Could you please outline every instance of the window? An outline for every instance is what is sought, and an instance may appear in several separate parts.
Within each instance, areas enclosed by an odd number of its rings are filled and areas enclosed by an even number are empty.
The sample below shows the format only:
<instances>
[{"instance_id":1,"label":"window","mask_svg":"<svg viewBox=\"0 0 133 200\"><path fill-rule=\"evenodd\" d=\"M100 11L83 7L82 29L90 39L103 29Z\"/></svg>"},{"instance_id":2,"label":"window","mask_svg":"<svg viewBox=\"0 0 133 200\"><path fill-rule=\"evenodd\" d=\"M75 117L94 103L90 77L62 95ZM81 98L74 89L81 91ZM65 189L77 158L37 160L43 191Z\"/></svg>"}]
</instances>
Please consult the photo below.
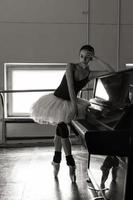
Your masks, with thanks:
<instances>
[{"instance_id":1,"label":"window","mask_svg":"<svg viewBox=\"0 0 133 200\"><path fill-rule=\"evenodd\" d=\"M63 76L65 71L66 65L65 63L27 63L29 64L23 63L5 63L4 67L5 77L5 90L11 90L15 91L13 93L9 92L10 93L5 94L5 117L16 117L14 116L23 117L28 117L29 115L30 109L32 104L41 96L45 94L47 94L54 91L58 86ZM48 90L46 91L32 91L31 93L31 90ZM24 90L29 90L26 92L22 90Z\"/></svg>"}]
</instances>

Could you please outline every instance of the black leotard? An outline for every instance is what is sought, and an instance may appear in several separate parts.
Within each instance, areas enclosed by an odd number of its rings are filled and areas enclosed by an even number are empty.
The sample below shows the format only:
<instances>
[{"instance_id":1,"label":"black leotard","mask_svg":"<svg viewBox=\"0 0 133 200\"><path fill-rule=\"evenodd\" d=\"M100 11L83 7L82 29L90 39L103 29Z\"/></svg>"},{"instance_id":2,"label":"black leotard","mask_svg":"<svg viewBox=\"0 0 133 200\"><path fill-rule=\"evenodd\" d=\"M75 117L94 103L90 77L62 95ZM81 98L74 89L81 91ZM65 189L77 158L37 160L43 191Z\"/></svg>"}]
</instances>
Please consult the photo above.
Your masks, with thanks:
<instances>
[{"instance_id":1,"label":"black leotard","mask_svg":"<svg viewBox=\"0 0 133 200\"><path fill-rule=\"evenodd\" d=\"M65 73L60 84L58 88L55 90L54 95L58 97L66 100L70 100L70 97L68 87L66 76L66 75ZM75 94L77 95L80 90L87 84L88 80L88 75L85 79L78 81L77 82L74 78L74 86Z\"/></svg>"}]
</instances>

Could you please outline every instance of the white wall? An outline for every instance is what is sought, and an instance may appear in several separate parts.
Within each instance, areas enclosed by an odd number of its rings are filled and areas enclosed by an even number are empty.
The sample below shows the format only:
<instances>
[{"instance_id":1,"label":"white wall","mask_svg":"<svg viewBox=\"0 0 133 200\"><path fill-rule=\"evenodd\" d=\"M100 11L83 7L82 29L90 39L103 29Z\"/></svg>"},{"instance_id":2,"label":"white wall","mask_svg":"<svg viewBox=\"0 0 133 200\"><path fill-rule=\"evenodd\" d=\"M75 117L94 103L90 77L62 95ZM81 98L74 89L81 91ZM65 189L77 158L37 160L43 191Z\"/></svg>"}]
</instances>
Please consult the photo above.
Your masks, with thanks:
<instances>
[{"instance_id":1,"label":"white wall","mask_svg":"<svg viewBox=\"0 0 133 200\"><path fill-rule=\"evenodd\" d=\"M91 43L95 46L98 56L103 58L105 61L109 63L115 68L117 67L117 13L118 15L117 10L117 0L98 0L100 1L94 0L90 0L90 39Z\"/></svg>"},{"instance_id":2,"label":"white wall","mask_svg":"<svg viewBox=\"0 0 133 200\"><path fill-rule=\"evenodd\" d=\"M111 64L114 68L120 70L124 68L125 68L125 63L132 62L133 64L133 36L132 38L133 32L133 14L132 10L133 6L133 1L131 0L90 0L90 19L89 30L90 28L89 41L95 46L96 52L96 53L106 61Z\"/></svg>"},{"instance_id":3,"label":"white wall","mask_svg":"<svg viewBox=\"0 0 133 200\"><path fill-rule=\"evenodd\" d=\"M5 0L0 2L0 59L1 77L3 72L3 63L6 62L67 62L77 58L78 54L77 50L80 48L81 44L86 43L86 26L86 16L82 12L86 6L86 0L68 0L70 1L62 0L44 0L46 1L38 0ZM3 86L3 82L1 79L1 89Z\"/></svg>"},{"instance_id":4,"label":"white wall","mask_svg":"<svg viewBox=\"0 0 133 200\"><path fill-rule=\"evenodd\" d=\"M124 65L126 63L133 63L133 1L131 0L121 0L121 17L120 36L120 65Z\"/></svg>"}]
</instances>

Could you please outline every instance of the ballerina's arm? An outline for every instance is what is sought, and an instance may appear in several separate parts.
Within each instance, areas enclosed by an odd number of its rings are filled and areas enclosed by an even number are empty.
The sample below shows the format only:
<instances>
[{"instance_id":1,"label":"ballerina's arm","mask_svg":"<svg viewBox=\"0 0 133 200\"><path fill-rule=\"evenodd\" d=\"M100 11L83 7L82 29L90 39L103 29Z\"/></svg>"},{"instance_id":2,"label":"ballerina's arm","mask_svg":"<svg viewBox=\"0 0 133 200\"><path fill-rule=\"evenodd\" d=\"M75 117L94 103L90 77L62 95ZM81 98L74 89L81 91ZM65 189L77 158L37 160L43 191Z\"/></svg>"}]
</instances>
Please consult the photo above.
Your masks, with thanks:
<instances>
[{"instance_id":1,"label":"ballerina's arm","mask_svg":"<svg viewBox=\"0 0 133 200\"><path fill-rule=\"evenodd\" d=\"M108 67L110 73L111 72L115 72L115 71L112 66L100 58L96 56L93 56L94 60L95 58L97 62L101 64L103 64Z\"/></svg>"},{"instance_id":2,"label":"ballerina's arm","mask_svg":"<svg viewBox=\"0 0 133 200\"><path fill-rule=\"evenodd\" d=\"M93 56L93 60L94 60L100 64L101 64L107 67L107 70L93 70L95 71L92 70L90 74L90 80L94 79L100 76L115 72L115 71L112 66L107 63L100 58L96 57L98 56Z\"/></svg>"},{"instance_id":3,"label":"ballerina's arm","mask_svg":"<svg viewBox=\"0 0 133 200\"><path fill-rule=\"evenodd\" d=\"M74 86L73 73L74 69L74 65L72 64L68 64L66 71L66 76L68 87L69 92L71 101L73 105L74 111L76 115L78 114L77 101L77 97L75 93Z\"/></svg>"}]
</instances>

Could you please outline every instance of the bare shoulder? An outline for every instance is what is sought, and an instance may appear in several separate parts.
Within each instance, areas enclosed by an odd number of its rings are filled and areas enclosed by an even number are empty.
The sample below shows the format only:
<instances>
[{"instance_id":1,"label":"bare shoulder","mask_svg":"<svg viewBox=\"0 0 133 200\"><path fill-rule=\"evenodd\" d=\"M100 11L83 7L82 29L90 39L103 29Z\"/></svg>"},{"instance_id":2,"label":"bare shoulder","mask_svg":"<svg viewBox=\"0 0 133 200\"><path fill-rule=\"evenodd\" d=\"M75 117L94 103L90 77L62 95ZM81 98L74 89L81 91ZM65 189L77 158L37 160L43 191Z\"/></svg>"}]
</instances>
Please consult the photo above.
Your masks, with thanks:
<instances>
[{"instance_id":1,"label":"bare shoulder","mask_svg":"<svg viewBox=\"0 0 133 200\"><path fill-rule=\"evenodd\" d=\"M75 71L76 67L76 64L72 63L68 63L67 66L67 70L74 71Z\"/></svg>"}]
</instances>

